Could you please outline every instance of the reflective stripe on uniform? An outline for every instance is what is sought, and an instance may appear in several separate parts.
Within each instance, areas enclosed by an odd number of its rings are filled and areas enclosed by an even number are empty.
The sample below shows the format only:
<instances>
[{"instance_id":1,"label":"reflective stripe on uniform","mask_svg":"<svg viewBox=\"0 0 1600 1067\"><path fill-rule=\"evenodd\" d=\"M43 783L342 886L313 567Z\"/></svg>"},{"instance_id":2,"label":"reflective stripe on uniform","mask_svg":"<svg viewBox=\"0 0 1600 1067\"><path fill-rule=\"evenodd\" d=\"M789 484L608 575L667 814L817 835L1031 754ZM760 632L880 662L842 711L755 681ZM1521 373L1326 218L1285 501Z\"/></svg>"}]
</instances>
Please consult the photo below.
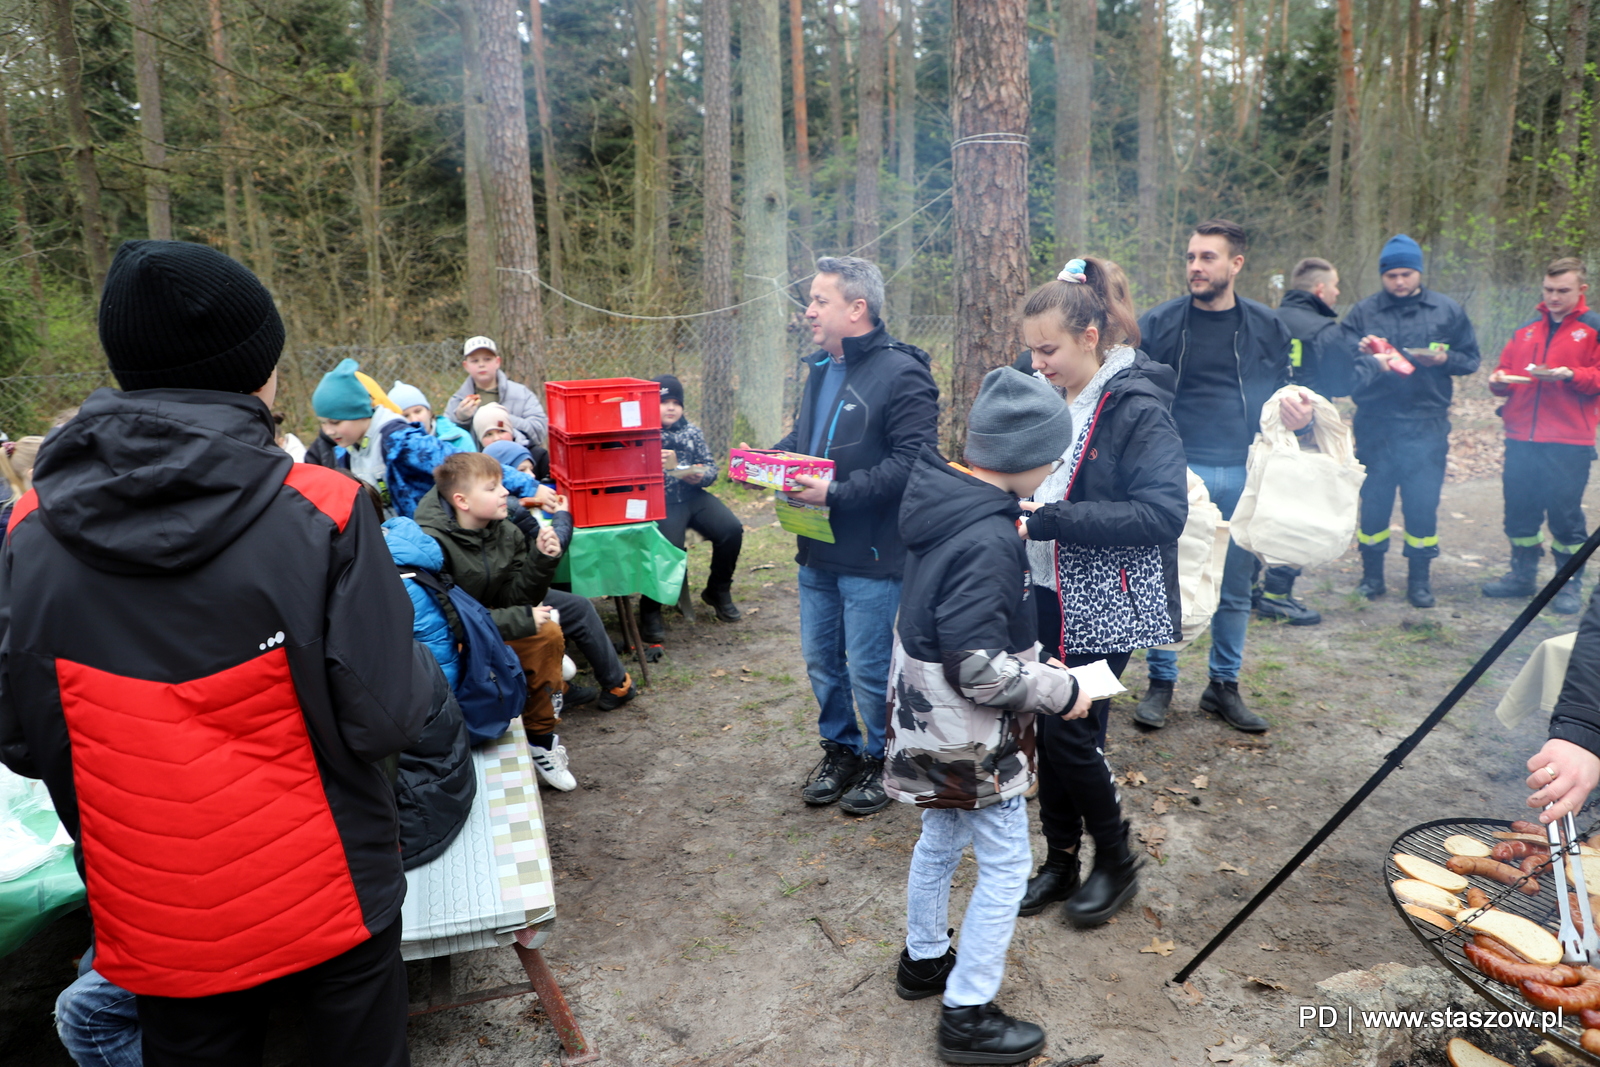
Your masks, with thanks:
<instances>
[{"instance_id":1,"label":"reflective stripe on uniform","mask_svg":"<svg viewBox=\"0 0 1600 1067\"><path fill-rule=\"evenodd\" d=\"M1379 532L1374 534L1368 534L1358 530L1356 535L1359 544L1376 544L1385 542L1389 539L1390 533L1390 529L1386 528Z\"/></svg>"},{"instance_id":2,"label":"reflective stripe on uniform","mask_svg":"<svg viewBox=\"0 0 1600 1067\"><path fill-rule=\"evenodd\" d=\"M1417 537L1406 533L1405 538L1407 546L1417 548L1437 547L1439 540L1437 535L1426 537Z\"/></svg>"},{"instance_id":3,"label":"reflective stripe on uniform","mask_svg":"<svg viewBox=\"0 0 1600 1067\"><path fill-rule=\"evenodd\" d=\"M1568 545L1561 544L1551 540L1551 547L1552 551L1568 555L1574 554L1583 547L1583 543Z\"/></svg>"},{"instance_id":4,"label":"reflective stripe on uniform","mask_svg":"<svg viewBox=\"0 0 1600 1067\"><path fill-rule=\"evenodd\" d=\"M1512 546L1525 548L1532 547L1540 547L1543 542L1543 538L1542 534L1537 534L1527 537L1513 537L1509 539ZM1557 550L1563 550L1558 547Z\"/></svg>"}]
</instances>

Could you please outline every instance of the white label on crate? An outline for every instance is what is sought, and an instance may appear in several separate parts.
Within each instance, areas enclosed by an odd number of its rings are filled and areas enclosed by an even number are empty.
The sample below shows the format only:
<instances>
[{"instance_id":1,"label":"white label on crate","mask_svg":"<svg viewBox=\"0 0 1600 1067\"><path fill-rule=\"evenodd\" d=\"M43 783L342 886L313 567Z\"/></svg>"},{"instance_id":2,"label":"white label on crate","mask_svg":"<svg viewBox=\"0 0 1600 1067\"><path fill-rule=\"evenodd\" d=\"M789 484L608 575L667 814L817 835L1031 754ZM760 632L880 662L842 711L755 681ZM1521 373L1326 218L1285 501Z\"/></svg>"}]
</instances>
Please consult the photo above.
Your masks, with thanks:
<instances>
[{"instance_id":1,"label":"white label on crate","mask_svg":"<svg viewBox=\"0 0 1600 1067\"><path fill-rule=\"evenodd\" d=\"M625 510L625 517L631 521L638 521L646 519L648 502L647 498L631 498L626 501Z\"/></svg>"},{"instance_id":2,"label":"white label on crate","mask_svg":"<svg viewBox=\"0 0 1600 1067\"><path fill-rule=\"evenodd\" d=\"M623 428L629 428L640 427L642 422L640 402L636 401L626 401L619 404L621 424Z\"/></svg>"}]
</instances>

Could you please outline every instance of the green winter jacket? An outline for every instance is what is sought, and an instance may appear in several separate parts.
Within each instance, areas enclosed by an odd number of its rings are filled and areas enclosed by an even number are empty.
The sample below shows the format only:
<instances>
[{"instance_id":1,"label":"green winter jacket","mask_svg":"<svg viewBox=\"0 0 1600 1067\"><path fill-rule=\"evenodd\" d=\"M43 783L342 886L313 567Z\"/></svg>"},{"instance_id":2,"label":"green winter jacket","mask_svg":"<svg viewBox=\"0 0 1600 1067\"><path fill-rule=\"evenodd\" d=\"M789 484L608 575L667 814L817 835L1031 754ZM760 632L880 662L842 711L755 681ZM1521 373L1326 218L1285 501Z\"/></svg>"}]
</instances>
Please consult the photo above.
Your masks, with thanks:
<instances>
[{"instance_id":1,"label":"green winter jacket","mask_svg":"<svg viewBox=\"0 0 1600 1067\"><path fill-rule=\"evenodd\" d=\"M454 510L442 501L437 488L429 490L416 509L415 521L440 545L444 555L443 571L451 576L455 584L488 608L503 638L508 641L534 635L539 628L531 610L544 599L559 561L536 550L525 535L509 519L497 520L481 530L468 530L458 524Z\"/></svg>"}]
</instances>

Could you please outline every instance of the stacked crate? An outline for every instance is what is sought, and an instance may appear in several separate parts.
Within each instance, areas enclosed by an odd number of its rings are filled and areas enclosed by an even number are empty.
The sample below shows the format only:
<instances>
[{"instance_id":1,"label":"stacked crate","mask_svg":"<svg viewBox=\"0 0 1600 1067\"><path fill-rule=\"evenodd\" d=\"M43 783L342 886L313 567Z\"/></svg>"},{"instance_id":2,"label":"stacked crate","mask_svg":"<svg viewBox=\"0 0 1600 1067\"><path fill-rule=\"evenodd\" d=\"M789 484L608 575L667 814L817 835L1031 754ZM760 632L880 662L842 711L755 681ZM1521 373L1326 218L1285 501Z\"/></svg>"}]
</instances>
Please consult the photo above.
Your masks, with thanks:
<instances>
[{"instance_id":1,"label":"stacked crate","mask_svg":"<svg viewBox=\"0 0 1600 1067\"><path fill-rule=\"evenodd\" d=\"M630 378L609 378L545 383L550 432L549 443L551 469L559 492L567 496L575 527L595 527L665 519L664 474L661 459L660 386L652 381Z\"/></svg>"}]
</instances>

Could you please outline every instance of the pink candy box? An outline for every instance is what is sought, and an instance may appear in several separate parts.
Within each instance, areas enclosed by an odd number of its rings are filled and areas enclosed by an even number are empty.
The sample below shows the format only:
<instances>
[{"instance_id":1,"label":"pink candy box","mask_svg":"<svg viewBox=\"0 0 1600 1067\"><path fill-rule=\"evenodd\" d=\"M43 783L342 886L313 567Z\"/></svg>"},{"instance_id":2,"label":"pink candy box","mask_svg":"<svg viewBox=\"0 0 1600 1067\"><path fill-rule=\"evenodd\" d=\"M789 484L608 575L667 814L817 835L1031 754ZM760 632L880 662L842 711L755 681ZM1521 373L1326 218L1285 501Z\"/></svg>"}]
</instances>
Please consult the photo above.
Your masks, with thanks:
<instances>
[{"instance_id":1,"label":"pink candy box","mask_svg":"<svg viewBox=\"0 0 1600 1067\"><path fill-rule=\"evenodd\" d=\"M797 475L831 479L834 475L835 464L832 460L792 452L733 448L730 452L729 475L731 479L787 492L798 492L803 488L792 479Z\"/></svg>"}]
</instances>

